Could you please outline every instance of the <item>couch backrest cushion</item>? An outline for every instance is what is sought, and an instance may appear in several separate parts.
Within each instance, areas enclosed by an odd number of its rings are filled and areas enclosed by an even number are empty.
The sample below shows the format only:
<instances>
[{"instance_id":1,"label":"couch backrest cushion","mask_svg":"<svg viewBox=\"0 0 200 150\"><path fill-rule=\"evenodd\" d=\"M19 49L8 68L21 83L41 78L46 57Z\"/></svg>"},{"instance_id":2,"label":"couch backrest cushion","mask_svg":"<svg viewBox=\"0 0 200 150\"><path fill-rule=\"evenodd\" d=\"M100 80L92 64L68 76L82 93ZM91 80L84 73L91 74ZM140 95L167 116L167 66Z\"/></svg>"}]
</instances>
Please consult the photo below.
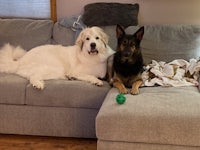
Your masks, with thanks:
<instances>
[{"instance_id":1,"label":"couch backrest cushion","mask_svg":"<svg viewBox=\"0 0 200 150\"><path fill-rule=\"evenodd\" d=\"M116 26L101 26L101 27L104 31L109 37L109 43L108 43L110 47L114 50L116 50L117 45L116 30Z\"/></svg>"},{"instance_id":2,"label":"couch backrest cushion","mask_svg":"<svg viewBox=\"0 0 200 150\"><path fill-rule=\"evenodd\" d=\"M141 43L142 51L145 63L148 63L152 61L150 60L164 61L168 62L171 61L175 59L183 59L188 60L192 58L199 58L200 56L200 25L146 25L143 39ZM126 29L126 33L132 34L140 27L136 26L131 26Z\"/></svg>"},{"instance_id":3,"label":"couch backrest cushion","mask_svg":"<svg viewBox=\"0 0 200 150\"><path fill-rule=\"evenodd\" d=\"M0 46L2 46L6 43L9 43L16 46L20 45L23 48L27 50L28 50L36 46L47 44L51 43L52 34L53 26L53 21L49 20L41 20L23 19L0 19Z\"/></svg>"},{"instance_id":4,"label":"couch backrest cushion","mask_svg":"<svg viewBox=\"0 0 200 150\"><path fill-rule=\"evenodd\" d=\"M101 2L103 3L95 3L87 4L84 8L84 12L82 17L83 21L83 23L87 25L88 26L92 26L96 25L97 26L103 26L114 25L119 24L125 27L127 27L131 25L136 25L138 24L138 20L139 4L134 4L116 3L107 3Z\"/></svg>"},{"instance_id":5,"label":"couch backrest cushion","mask_svg":"<svg viewBox=\"0 0 200 150\"><path fill-rule=\"evenodd\" d=\"M76 32L71 29L71 27L67 27L63 26L58 22L57 21L54 25L53 32L53 44L60 44L64 46L74 45L75 43L75 36Z\"/></svg>"}]
</instances>

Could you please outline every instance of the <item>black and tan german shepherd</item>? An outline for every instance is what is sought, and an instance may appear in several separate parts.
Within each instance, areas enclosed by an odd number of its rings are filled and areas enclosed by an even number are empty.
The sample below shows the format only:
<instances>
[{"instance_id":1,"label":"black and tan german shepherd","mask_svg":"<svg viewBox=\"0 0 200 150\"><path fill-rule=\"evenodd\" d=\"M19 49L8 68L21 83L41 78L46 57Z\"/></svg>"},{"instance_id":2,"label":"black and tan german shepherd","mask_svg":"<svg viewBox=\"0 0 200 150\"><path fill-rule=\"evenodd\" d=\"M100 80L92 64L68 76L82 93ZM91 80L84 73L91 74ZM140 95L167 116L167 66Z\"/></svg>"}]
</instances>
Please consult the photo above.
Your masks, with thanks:
<instances>
[{"instance_id":1,"label":"black and tan german shepherd","mask_svg":"<svg viewBox=\"0 0 200 150\"><path fill-rule=\"evenodd\" d=\"M116 52L113 57L114 58L110 58L108 65L108 76L112 81L110 82L112 86L118 88L119 92L125 94L129 93L127 89L127 88L131 88L131 89L130 93L134 95L139 94L139 88L142 84L143 82L141 76L143 69L143 59L140 46L140 43L143 37L144 31L144 27L142 27L133 34L132 35L128 34L126 34L123 28L119 25L117 25L116 29L116 33L118 41L117 46Z\"/></svg>"}]
</instances>

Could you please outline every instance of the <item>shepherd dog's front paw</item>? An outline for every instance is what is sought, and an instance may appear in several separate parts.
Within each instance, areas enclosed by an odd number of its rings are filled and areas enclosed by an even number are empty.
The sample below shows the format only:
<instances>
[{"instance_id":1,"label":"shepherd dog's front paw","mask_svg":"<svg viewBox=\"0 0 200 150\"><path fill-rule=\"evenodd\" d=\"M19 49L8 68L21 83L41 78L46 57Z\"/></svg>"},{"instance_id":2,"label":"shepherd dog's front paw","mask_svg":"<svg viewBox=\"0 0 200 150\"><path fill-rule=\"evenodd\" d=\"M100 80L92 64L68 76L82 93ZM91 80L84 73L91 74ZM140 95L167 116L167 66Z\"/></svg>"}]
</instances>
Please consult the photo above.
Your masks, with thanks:
<instances>
[{"instance_id":1,"label":"shepherd dog's front paw","mask_svg":"<svg viewBox=\"0 0 200 150\"><path fill-rule=\"evenodd\" d=\"M127 94L128 92L128 91L122 82L118 81L114 81L113 83L113 87L117 88L119 91L119 93L123 94Z\"/></svg>"},{"instance_id":2,"label":"shepherd dog's front paw","mask_svg":"<svg viewBox=\"0 0 200 150\"><path fill-rule=\"evenodd\" d=\"M120 88L119 91L121 94L127 94L128 92L129 91L125 88Z\"/></svg>"},{"instance_id":3,"label":"shepherd dog's front paw","mask_svg":"<svg viewBox=\"0 0 200 150\"><path fill-rule=\"evenodd\" d=\"M142 85L143 81L141 80L137 80L139 81L134 82L132 86L131 93L132 95L136 95L139 94L139 87Z\"/></svg>"},{"instance_id":4,"label":"shepherd dog's front paw","mask_svg":"<svg viewBox=\"0 0 200 150\"><path fill-rule=\"evenodd\" d=\"M133 89L132 88L131 93L132 95L136 95L139 94L139 89L138 88L136 89L137 88Z\"/></svg>"}]
</instances>

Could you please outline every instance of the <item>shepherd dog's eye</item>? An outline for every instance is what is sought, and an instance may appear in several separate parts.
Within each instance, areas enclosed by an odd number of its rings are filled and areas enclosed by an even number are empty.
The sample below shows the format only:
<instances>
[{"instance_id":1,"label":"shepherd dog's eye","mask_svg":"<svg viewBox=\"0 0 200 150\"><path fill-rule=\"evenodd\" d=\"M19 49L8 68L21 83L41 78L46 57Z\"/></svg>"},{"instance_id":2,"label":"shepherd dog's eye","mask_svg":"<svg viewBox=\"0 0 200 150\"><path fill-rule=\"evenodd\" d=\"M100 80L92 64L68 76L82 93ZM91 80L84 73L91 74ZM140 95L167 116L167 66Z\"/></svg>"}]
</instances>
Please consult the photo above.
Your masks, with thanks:
<instances>
[{"instance_id":1,"label":"shepherd dog's eye","mask_svg":"<svg viewBox=\"0 0 200 150\"><path fill-rule=\"evenodd\" d=\"M128 40L122 40L124 41L121 43L126 44L128 43Z\"/></svg>"},{"instance_id":2,"label":"shepherd dog's eye","mask_svg":"<svg viewBox=\"0 0 200 150\"><path fill-rule=\"evenodd\" d=\"M89 36L88 38L87 36L86 40L90 40Z\"/></svg>"},{"instance_id":3,"label":"shepherd dog's eye","mask_svg":"<svg viewBox=\"0 0 200 150\"><path fill-rule=\"evenodd\" d=\"M100 37L96 37L97 41L99 38Z\"/></svg>"}]
</instances>

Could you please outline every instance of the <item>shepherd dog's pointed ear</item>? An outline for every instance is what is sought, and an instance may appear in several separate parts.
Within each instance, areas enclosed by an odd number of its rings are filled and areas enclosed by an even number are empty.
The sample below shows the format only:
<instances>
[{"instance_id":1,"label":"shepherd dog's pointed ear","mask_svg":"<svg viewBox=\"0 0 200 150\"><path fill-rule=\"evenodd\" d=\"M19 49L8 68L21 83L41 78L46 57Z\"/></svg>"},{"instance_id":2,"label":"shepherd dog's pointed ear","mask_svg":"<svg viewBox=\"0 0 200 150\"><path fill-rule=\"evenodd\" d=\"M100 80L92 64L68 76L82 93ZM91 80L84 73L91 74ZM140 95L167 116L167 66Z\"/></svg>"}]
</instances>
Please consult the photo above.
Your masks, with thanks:
<instances>
[{"instance_id":1,"label":"shepherd dog's pointed ear","mask_svg":"<svg viewBox=\"0 0 200 150\"><path fill-rule=\"evenodd\" d=\"M144 26L143 26L139 28L134 35L136 36L136 39L140 42L142 40L144 33Z\"/></svg>"},{"instance_id":2,"label":"shepherd dog's pointed ear","mask_svg":"<svg viewBox=\"0 0 200 150\"><path fill-rule=\"evenodd\" d=\"M125 34L125 33L124 29L121 25L117 24L116 29L116 34L118 39L124 36Z\"/></svg>"}]
</instances>

